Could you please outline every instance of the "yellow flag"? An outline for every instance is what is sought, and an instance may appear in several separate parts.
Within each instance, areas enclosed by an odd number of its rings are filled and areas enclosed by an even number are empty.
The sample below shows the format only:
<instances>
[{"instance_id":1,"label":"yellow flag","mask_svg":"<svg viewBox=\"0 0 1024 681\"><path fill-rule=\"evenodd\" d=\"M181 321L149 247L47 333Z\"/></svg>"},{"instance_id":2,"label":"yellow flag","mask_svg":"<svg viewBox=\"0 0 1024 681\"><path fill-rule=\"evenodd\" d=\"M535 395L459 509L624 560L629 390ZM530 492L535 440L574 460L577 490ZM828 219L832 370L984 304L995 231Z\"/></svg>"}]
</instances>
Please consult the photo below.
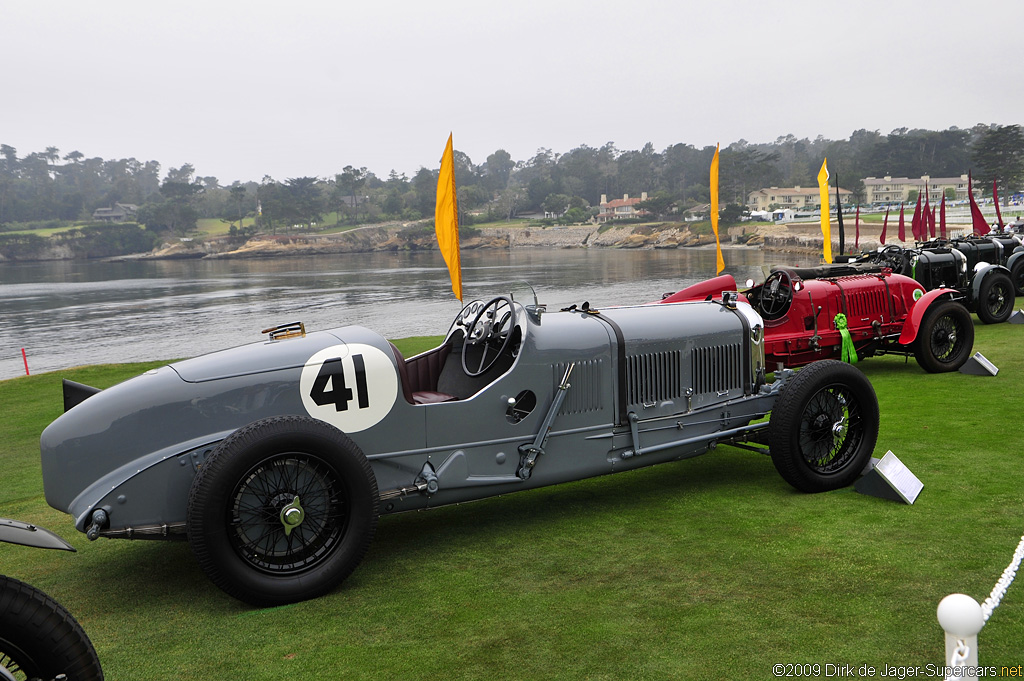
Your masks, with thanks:
<instances>
[{"instance_id":1,"label":"yellow flag","mask_svg":"<svg viewBox=\"0 0 1024 681\"><path fill-rule=\"evenodd\" d=\"M453 142L450 134L441 162L437 188L435 216L435 229L440 250L448 267L452 284L452 289L458 300L462 301L462 290L457 201L457 197L454 172Z\"/></svg>"},{"instance_id":2,"label":"yellow flag","mask_svg":"<svg viewBox=\"0 0 1024 681\"><path fill-rule=\"evenodd\" d=\"M712 229L716 240L716 275L720 274L724 269L724 262L719 237L719 199L718 195L719 175L719 148L716 144L716 150L713 157L710 169L710 197L711 205L710 209Z\"/></svg>"},{"instance_id":3,"label":"yellow flag","mask_svg":"<svg viewBox=\"0 0 1024 681\"><path fill-rule=\"evenodd\" d=\"M824 258L827 263L833 263L831 246L830 223L829 188L828 184L829 174L827 167L827 158L825 158L817 176L821 205L821 228L824 240Z\"/></svg>"}]
</instances>

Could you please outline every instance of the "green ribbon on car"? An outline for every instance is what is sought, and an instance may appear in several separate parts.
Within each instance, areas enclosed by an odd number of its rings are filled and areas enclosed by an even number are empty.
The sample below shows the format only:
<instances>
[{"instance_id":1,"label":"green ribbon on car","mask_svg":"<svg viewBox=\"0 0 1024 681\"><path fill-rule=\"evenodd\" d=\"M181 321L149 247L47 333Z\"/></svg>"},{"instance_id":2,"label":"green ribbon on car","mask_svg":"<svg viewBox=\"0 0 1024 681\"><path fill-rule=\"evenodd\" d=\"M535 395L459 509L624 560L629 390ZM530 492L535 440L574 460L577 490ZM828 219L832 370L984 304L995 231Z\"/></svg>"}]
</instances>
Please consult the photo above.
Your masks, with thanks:
<instances>
[{"instance_id":1,"label":"green ribbon on car","mask_svg":"<svg viewBox=\"0 0 1024 681\"><path fill-rule=\"evenodd\" d=\"M841 361L852 364L858 361L857 353L849 330L846 316L839 312L834 319L835 326L840 333L842 340Z\"/></svg>"}]
</instances>

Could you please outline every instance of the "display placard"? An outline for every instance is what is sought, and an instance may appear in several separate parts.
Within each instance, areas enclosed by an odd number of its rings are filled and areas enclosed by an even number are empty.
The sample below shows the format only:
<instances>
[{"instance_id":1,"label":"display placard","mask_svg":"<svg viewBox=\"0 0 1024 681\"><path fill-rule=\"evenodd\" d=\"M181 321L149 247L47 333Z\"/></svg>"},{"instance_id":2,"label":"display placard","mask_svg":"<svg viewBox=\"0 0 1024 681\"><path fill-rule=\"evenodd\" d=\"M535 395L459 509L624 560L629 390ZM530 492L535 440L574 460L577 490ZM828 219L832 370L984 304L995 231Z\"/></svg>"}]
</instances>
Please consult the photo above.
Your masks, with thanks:
<instances>
[{"instance_id":1,"label":"display placard","mask_svg":"<svg viewBox=\"0 0 1024 681\"><path fill-rule=\"evenodd\" d=\"M889 450L881 460L872 460L874 464L870 471L854 484L856 491L865 494L902 502L913 504L923 488L923 483Z\"/></svg>"}]
</instances>

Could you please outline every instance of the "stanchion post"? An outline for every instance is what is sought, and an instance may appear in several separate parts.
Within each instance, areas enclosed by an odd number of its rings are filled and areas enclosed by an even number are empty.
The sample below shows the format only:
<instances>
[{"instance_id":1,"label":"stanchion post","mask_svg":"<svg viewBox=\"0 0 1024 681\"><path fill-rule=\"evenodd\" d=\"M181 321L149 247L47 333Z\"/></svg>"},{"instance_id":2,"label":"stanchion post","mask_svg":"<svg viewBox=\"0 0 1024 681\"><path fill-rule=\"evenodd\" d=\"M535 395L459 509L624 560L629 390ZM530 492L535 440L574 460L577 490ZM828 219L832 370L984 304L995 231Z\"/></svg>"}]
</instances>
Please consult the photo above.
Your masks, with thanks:
<instances>
[{"instance_id":1,"label":"stanchion post","mask_svg":"<svg viewBox=\"0 0 1024 681\"><path fill-rule=\"evenodd\" d=\"M968 667L978 667L978 650L977 635L985 623L981 607L974 598L963 594L951 594L942 599L937 609L937 618L945 633L945 657L947 665L955 668ZM966 680L977 681L977 674L952 677Z\"/></svg>"},{"instance_id":2,"label":"stanchion post","mask_svg":"<svg viewBox=\"0 0 1024 681\"><path fill-rule=\"evenodd\" d=\"M24 348L22 348L21 351L23 358L25 369L26 376L30 375L28 365L26 352Z\"/></svg>"}]
</instances>

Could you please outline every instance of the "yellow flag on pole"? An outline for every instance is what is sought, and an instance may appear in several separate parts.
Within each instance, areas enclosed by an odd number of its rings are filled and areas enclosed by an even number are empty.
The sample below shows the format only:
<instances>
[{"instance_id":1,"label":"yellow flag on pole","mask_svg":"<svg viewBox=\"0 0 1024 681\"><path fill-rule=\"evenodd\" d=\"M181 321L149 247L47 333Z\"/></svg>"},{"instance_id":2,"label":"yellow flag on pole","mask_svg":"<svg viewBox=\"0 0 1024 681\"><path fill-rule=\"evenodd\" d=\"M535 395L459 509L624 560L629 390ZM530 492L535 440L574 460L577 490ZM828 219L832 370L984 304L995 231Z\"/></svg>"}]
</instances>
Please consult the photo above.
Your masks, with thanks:
<instances>
[{"instance_id":1,"label":"yellow flag on pole","mask_svg":"<svg viewBox=\"0 0 1024 681\"><path fill-rule=\"evenodd\" d=\"M442 157L437 189L435 215L435 229L440 250L449 270L453 291L458 300L462 301L462 287L456 186L454 172L453 142L451 133Z\"/></svg>"},{"instance_id":2,"label":"yellow flag on pole","mask_svg":"<svg viewBox=\"0 0 1024 681\"><path fill-rule=\"evenodd\" d=\"M719 145L716 145L716 150L713 157L710 169L710 200L711 204L710 209L712 227L716 242L716 275L720 274L724 269L724 262L719 237L719 198L718 194L719 176Z\"/></svg>"},{"instance_id":3,"label":"yellow flag on pole","mask_svg":"<svg viewBox=\"0 0 1024 681\"><path fill-rule=\"evenodd\" d=\"M829 174L827 167L827 158L825 158L817 177L821 206L821 226L824 242L824 258L827 264L833 262L831 245L830 224L829 188L828 184Z\"/></svg>"}]
</instances>

